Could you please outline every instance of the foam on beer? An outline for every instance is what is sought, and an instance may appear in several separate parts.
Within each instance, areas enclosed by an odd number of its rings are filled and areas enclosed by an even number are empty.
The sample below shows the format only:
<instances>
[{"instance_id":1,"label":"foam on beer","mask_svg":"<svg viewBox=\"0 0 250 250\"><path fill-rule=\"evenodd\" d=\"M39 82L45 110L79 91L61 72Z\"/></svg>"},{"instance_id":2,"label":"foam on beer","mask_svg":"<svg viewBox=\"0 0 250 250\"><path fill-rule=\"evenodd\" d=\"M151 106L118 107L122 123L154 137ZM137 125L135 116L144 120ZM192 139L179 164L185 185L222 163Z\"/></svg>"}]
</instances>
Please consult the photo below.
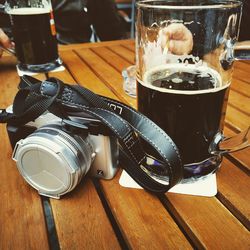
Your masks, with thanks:
<instances>
[{"instance_id":1,"label":"foam on beer","mask_svg":"<svg viewBox=\"0 0 250 250\"><path fill-rule=\"evenodd\" d=\"M216 71L210 68L205 66L201 66L197 67L196 65L174 64L165 64L153 68L145 72L144 76L142 81L138 79L137 80L144 86L151 89L166 93L181 94L191 95L198 94L210 93L219 91L226 88L230 85L230 82L224 83L222 81L220 74ZM167 88L159 87L152 85L153 80L161 79L162 76L158 78L157 77L157 72L162 72L158 74L162 74L163 71L165 73L164 77L166 77L170 76L173 71L186 72L193 73L198 70L200 74L201 72L201 77L204 73L204 76L211 75L214 80L214 87L212 88L201 90L178 90ZM172 81L181 84L182 80L178 78L174 79L173 78ZM153 75L156 75L155 79L151 79Z\"/></svg>"},{"instance_id":2,"label":"foam on beer","mask_svg":"<svg viewBox=\"0 0 250 250\"><path fill-rule=\"evenodd\" d=\"M14 8L7 11L9 13L7 14L14 15L32 15L43 14L50 13L50 9L48 8L38 8L33 7L29 8Z\"/></svg>"}]
</instances>

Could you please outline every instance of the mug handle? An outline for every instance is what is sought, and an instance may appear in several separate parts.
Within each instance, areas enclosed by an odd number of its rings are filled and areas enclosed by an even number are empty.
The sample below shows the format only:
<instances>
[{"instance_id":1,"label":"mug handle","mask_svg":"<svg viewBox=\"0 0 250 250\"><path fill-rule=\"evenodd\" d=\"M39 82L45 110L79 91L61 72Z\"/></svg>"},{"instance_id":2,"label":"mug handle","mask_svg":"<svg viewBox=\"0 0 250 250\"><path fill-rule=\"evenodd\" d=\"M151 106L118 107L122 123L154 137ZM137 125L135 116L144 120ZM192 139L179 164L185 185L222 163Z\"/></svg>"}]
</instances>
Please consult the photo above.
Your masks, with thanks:
<instances>
[{"instance_id":1,"label":"mug handle","mask_svg":"<svg viewBox=\"0 0 250 250\"><path fill-rule=\"evenodd\" d=\"M217 155L222 155L234 152L245 149L245 148L250 147L250 125L247 129L236 135L231 137L226 138L221 132L217 133L213 141L210 145L209 150L210 154Z\"/></svg>"},{"instance_id":2,"label":"mug handle","mask_svg":"<svg viewBox=\"0 0 250 250\"><path fill-rule=\"evenodd\" d=\"M214 155L222 155L234 152L250 147L250 125L247 129L236 135L231 137L227 138L220 132L217 133L209 147L209 153L213 154ZM246 40L248 41L237 42L234 47L233 50L234 55L233 56L232 61L235 60L250 60L250 40Z\"/></svg>"}]
</instances>

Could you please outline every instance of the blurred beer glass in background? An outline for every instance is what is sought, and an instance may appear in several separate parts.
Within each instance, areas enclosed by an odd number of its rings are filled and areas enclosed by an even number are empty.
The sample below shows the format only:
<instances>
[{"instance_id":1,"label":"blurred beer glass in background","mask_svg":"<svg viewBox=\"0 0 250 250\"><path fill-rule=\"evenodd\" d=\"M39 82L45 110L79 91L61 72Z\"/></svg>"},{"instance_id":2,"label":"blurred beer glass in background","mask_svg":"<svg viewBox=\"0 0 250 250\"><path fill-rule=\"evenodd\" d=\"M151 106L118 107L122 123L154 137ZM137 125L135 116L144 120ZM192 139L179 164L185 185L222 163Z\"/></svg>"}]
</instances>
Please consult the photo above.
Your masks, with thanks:
<instances>
[{"instance_id":1,"label":"blurred beer glass in background","mask_svg":"<svg viewBox=\"0 0 250 250\"><path fill-rule=\"evenodd\" d=\"M11 21L11 27L15 44L15 51L18 61L18 68L23 71L40 72L47 72L56 68L62 64L62 63L58 55L58 50L57 46L55 25L54 21L52 8L50 0L23 0L17 1L11 0L7 0L5 4L5 12L9 14Z\"/></svg>"}]
</instances>

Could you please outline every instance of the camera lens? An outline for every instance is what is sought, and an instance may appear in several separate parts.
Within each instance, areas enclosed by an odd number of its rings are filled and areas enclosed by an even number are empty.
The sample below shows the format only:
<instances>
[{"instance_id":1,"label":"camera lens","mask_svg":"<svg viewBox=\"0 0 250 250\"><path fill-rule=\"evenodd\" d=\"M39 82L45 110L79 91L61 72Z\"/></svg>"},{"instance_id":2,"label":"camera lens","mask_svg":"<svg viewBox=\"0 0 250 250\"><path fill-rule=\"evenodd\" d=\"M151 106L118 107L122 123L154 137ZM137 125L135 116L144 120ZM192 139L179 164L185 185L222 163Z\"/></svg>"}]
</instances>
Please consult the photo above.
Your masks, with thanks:
<instances>
[{"instance_id":1,"label":"camera lens","mask_svg":"<svg viewBox=\"0 0 250 250\"><path fill-rule=\"evenodd\" d=\"M40 128L28 137L18 142L13 154L13 159L17 161L17 166L20 172L29 184L38 190L39 194L55 198L60 198L60 196L69 192L79 183L83 175L87 173L93 160L95 154L89 138L70 134L62 130L61 126L58 124L51 124Z\"/></svg>"}]
</instances>

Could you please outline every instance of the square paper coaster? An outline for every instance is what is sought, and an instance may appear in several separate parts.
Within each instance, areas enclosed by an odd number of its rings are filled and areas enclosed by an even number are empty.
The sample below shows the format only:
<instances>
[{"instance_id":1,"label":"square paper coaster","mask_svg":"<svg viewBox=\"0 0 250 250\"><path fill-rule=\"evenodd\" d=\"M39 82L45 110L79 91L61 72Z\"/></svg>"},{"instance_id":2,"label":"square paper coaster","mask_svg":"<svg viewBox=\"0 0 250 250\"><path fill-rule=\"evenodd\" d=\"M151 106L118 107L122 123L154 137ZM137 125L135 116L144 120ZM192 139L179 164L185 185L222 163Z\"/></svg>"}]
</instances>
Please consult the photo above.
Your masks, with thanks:
<instances>
[{"instance_id":1,"label":"square paper coaster","mask_svg":"<svg viewBox=\"0 0 250 250\"><path fill-rule=\"evenodd\" d=\"M16 66L18 75L21 76L26 75L30 76L34 76L38 74L41 74L39 73L32 72L26 71L24 71L20 70L18 66ZM66 70L64 69L66 68L62 65L58 67L51 71L49 72L58 72Z\"/></svg>"},{"instance_id":2,"label":"square paper coaster","mask_svg":"<svg viewBox=\"0 0 250 250\"><path fill-rule=\"evenodd\" d=\"M170 189L169 192L175 193L192 195L199 196L212 197L216 195L217 193L217 189L216 174L212 174L207 176L193 182L187 183L180 183ZM142 189L142 187L137 184L127 173L127 172L123 170L121 176L119 180L119 184L124 187Z\"/></svg>"}]
</instances>

